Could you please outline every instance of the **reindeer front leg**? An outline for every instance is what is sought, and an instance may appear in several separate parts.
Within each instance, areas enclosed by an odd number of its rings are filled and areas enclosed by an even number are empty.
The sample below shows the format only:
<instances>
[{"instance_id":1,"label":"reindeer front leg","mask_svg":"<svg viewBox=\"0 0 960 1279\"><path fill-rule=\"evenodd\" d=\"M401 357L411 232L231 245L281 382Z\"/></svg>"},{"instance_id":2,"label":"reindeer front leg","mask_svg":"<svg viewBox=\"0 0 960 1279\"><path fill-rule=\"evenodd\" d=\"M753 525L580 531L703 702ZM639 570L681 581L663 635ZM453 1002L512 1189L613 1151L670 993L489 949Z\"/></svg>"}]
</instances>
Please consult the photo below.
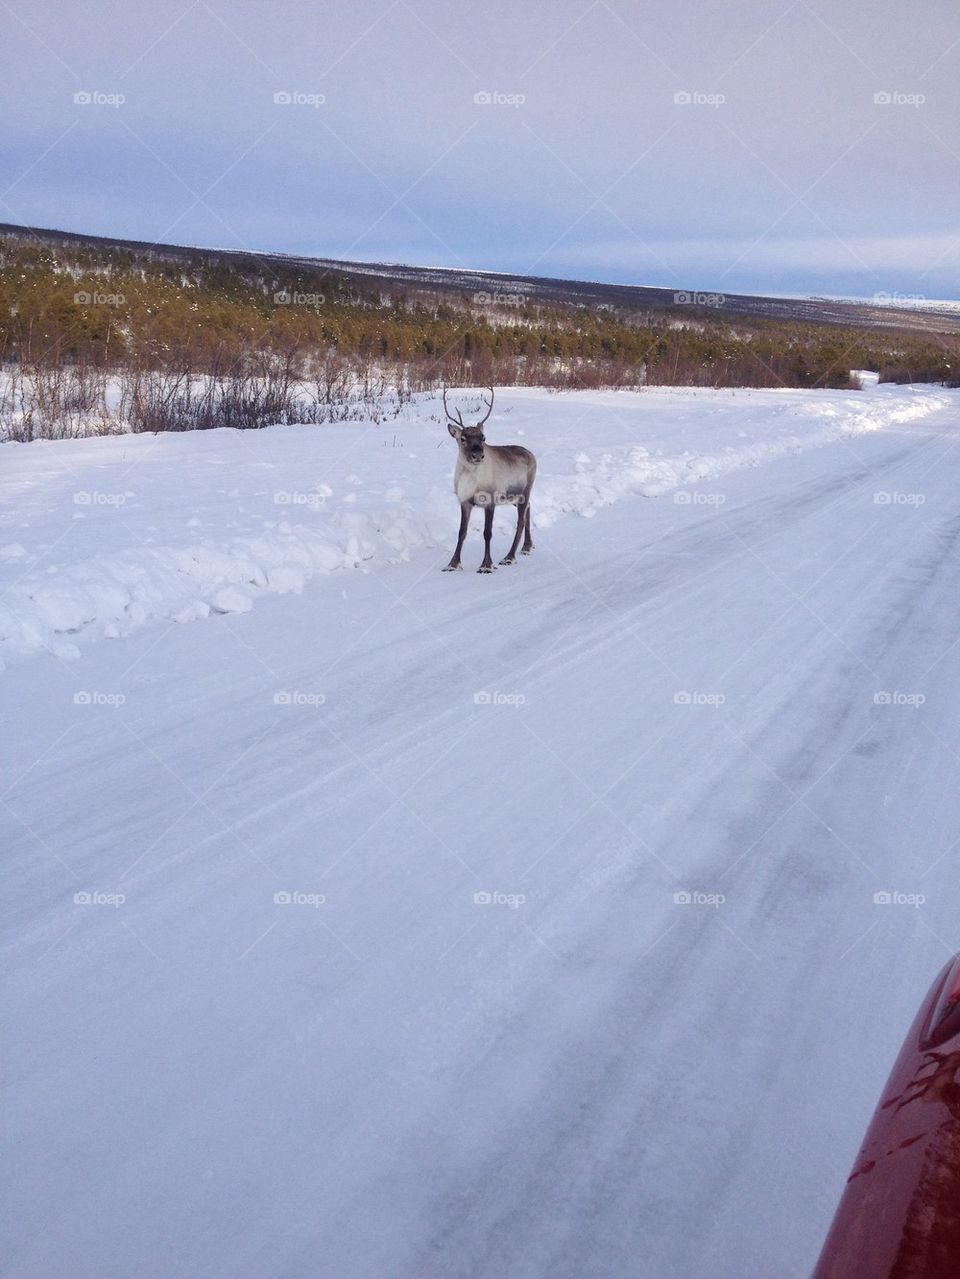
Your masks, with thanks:
<instances>
[{"instance_id":1,"label":"reindeer front leg","mask_svg":"<svg viewBox=\"0 0 960 1279\"><path fill-rule=\"evenodd\" d=\"M462 569L460 559L462 547L466 536L472 507L471 502L461 503L461 518L457 545L450 562L442 571L454 571Z\"/></svg>"},{"instance_id":2,"label":"reindeer front leg","mask_svg":"<svg viewBox=\"0 0 960 1279\"><path fill-rule=\"evenodd\" d=\"M485 554L478 572L489 573L494 571L491 555L491 545L495 504L492 495L489 495L484 510L484 532Z\"/></svg>"}]
</instances>

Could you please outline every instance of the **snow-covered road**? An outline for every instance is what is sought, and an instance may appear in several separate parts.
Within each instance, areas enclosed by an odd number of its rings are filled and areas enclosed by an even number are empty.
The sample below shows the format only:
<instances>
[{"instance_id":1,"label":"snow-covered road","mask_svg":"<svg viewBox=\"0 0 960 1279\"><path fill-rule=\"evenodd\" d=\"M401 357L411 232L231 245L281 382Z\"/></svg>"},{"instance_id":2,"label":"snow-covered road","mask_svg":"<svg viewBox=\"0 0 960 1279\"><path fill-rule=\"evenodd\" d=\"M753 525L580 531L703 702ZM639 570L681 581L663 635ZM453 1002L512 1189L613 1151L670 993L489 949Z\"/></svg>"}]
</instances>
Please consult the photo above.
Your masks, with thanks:
<instances>
[{"instance_id":1,"label":"snow-covered road","mask_svg":"<svg viewBox=\"0 0 960 1279\"><path fill-rule=\"evenodd\" d=\"M809 1273L869 1115L920 995L958 940L956 848L960 834L960 396L882 387L857 396L768 393L742 397L722 435L729 397L635 396L664 410L636 420L605 402L518 392L493 439L506 439L517 421L540 462L546 512L533 558L489 577L439 574L455 534L456 508L416 502L417 467L404 460L402 490L382 498L405 509L393 559L377 548L378 519L348 529L317 500L318 531L368 538L367 572L344 570L295 528L265 532L260 561L288 536L307 546L304 579L247 612L169 594L143 558L154 508L114 547L90 532L75 553L93 596L69 641L55 625L77 598L66 588L43 615L18 616L0 686L8 899L3 937L8 1034L6 1191L12 1222L3 1270L19 1279L315 1279L477 1279L799 1279ZM18 448L20 522L2 536L40 554L57 543L46 500L53 485L119 492L118 441L78 441L64 482L45 449ZM125 555L153 592L127 627L103 613L103 550ZM353 439L345 467L387 476L401 450L390 426ZM253 469L282 454L284 435L267 432L242 446ZM212 559L189 587L196 595L241 587ZM257 494L225 458L218 491L248 507ZM777 405L789 405L817 438L809 449L778 427ZM213 471L218 434L176 441ZM818 401L848 422L832 434L803 412ZM453 461L421 437L431 485ZM665 435L642 461L636 451L659 422ZM620 484L622 459L647 470ZM203 620L176 626L173 605Z\"/></svg>"}]
</instances>

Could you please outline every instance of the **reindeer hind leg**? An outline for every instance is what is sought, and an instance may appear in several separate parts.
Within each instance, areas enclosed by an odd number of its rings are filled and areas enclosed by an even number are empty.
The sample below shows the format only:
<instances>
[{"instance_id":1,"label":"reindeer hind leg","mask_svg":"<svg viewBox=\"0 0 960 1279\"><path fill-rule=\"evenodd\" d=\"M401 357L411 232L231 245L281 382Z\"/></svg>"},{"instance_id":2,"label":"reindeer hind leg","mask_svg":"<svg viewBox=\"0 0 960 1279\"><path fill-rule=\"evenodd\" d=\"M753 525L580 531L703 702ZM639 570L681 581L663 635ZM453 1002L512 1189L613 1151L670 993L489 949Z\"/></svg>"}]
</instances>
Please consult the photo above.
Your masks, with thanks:
<instances>
[{"instance_id":1,"label":"reindeer hind leg","mask_svg":"<svg viewBox=\"0 0 960 1279\"><path fill-rule=\"evenodd\" d=\"M524 527L525 515L525 510L522 497L519 497L517 501L517 522L515 534L510 548L508 553L500 562L501 565L511 565L515 563L515 558L517 550Z\"/></svg>"},{"instance_id":2,"label":"reindeer hind leg","mask_svg":"<svg viewBox=\"0 0 960 1279\"><path fill-rule=\"evenodd\" d=\"M534 548L534 546L531 536L531 521L530 490L527 490L525 497L524 526L524 541L522 553L526 555L531 553Z\"/></svg>"}]
</instances>

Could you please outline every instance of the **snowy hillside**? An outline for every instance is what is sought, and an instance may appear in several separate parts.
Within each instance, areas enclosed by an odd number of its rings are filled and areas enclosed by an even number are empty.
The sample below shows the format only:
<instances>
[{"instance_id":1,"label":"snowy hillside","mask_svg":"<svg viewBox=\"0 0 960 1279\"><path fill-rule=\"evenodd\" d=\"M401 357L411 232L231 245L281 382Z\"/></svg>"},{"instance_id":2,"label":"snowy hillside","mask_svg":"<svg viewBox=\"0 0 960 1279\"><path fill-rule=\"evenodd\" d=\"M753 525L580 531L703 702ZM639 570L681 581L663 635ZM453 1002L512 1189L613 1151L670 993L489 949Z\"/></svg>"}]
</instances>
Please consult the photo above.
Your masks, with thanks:
<instances>
[{"instance_id":1,"label":"snowy hillside","mask_svg":"<svg viewBox=\"0 0 960 1279\"><path fill-rule=\"evenodd\" d=\"M238 1279L479 1279L733 1279L808 1276L870 1113L919 998L957 941L959 484L960 392L872 385L864 392L499 393L488 439L522 443L538 454L533 557L490 576L441 574L455 540L454 447L427 397L394 422L3 445L0 479L1 839L6 855L7 1193L11 1213L1 1270L17 1279L222 1276ZM463 556L468 571L480 562L479 519ZM494 551L506 548L511 515L502 513Z\"/></svg>"}]
</instances>

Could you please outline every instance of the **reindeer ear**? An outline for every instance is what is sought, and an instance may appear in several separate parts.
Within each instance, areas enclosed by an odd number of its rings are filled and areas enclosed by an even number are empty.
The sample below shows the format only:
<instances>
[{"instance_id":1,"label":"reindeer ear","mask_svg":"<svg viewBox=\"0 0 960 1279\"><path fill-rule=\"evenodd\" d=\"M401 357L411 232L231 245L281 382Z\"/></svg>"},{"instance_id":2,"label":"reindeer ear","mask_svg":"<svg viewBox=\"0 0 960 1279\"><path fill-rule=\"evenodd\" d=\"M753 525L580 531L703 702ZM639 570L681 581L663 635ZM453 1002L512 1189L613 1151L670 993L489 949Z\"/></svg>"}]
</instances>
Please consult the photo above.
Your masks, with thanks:
<instances>
[{"instance_id":1,"label":"reindeer ear","mask_svg":"<svg viewBox=\"0 0 960 1279\"><path fill-rule=\"evenodd\" d=\"M461 428L451 423L448 423L448 430L451 436L459 442L462 434Z\"/></svg>"}]
</instances>

